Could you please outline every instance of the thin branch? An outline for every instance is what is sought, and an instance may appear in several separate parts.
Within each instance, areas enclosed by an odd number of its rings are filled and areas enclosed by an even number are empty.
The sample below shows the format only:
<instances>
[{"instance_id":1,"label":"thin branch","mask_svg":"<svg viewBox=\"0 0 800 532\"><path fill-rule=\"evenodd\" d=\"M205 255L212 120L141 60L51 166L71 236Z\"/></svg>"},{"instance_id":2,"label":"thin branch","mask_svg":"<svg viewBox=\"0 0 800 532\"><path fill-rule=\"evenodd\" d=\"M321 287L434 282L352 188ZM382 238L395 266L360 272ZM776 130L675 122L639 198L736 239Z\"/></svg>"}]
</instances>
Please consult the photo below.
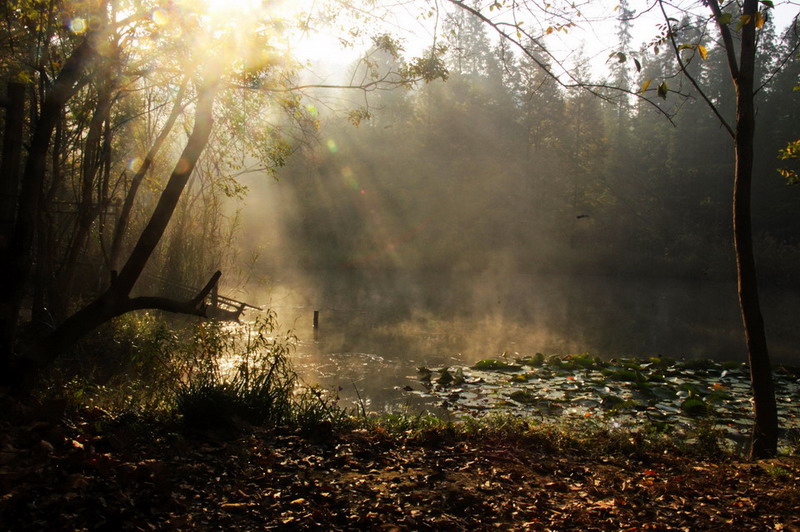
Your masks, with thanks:
<instances>
[{"instance_id":1,"label":"thin branch","mask_svg":"<svg viewBox=\"0 0 800 532\"><path fill-rule=\"evenodd\" d=\"M786 54L776 67L773 70L764 82L754 91L754 95L766 87L778 73L780 73L786 64L795 57L800 46L800 40L795 43L793 48L789 51ZM792 26L796 26L800 15L799 13L794 19Z\"/></svg>"},{"instance_id":2,"label":"thin branch","mask_svg":"<svg viewBox=\"0 0 800 532\"><path fill-rule=\"evenodd\" d=\"M566 84L556 75L551 71L548 65L543 62L537 57L521 43L503 30L500 24L493 21L487 17L478 10L465 4L460 0L446 0L460 8L470 13L495 30L501 36L516 46L546 74L564 88L571 88ZM539 43L534 40L528 35L527 36L538 46L546 51Z\"/></svg>"},{"instance_id":3,"label":"thin branch","mask_svg":"<svg viewBox=\"0 0 800 532\"><path fill-rule=\"evenodd\" d=\"M543 72L562 87L568 89L580 88L605 101L612 102L611 98L595 90L599 88L618 91L641 99L653 107L666 118L671 124L675 125L671 115L656 103L640 93L617 87L600 84L590 83L577 79L570 74L568 69L561 64L539 41L518 26L513 27L540 48L560 66L575 83L565 83L550 69L549 65L545 63L517 39L505 31L502 26L513 26L508 23L498 23L493 21L474 8L467 5L461 0L446 0L451 3L475 16L495 30L501 37L514 45Z\"/></svg>"},{"instance_id":4,"label":"thin branch","mask_svg":"<svg viewBox=\"0 0 800 532\"><path fill-rule=\"evenodd\" d=\"M311 89L357 89L366 92L377 90L384 90L387 85L391 87L404 86L422 81L422 78L407 79L392 81L388 79L389 74L377 80L362 84L336 84L332 85L326 84L309 84L284 87L267 87L261 86L243 85L235 83L227 83L228 88L252 90L275 93L286 93Z\"/></svg>"},{"instance_id":5,"label":"thin branch","mask_svg":"<svg viewBox=\"0 0 800 532\"><path fill-rule=\"evenodd\" d=\"M679 65L681 71L695 88L730 135L734 139L736 134L731 126L701 87L697 81L689 72L686 65L680 55L680 49L675 39L674 33L670 25L670 18L667 14L663 4L663 0L657 0L662 14L668 27L667 34L676 59ZM708 3L713 6L711 10L719 10L719 7L714 0ZM728 43L726 39L725 47L728 52L732 54L732 50L728 48ZM730 32L727 37L730 39Z\"/></svg>"},{"instance_id":6,"label":"thin branch","mask_svg":"<svg viewBox=\"0 0 800 532\"><path fill-rule=\"evenodd\" d=\"M201 317L207 317L208 305L193 305L191 301L182 301L174 300L169 298L153 296L142 296L127 300L124 305L125 312L148 309L159 310L188 315L193 315Z\"/></svg>"},{"instance_id":7,"label":"thin branch","mask_svg":"<svg viewBox=\"0 0 800 532\"><path fill-rule=\"evenodd\" d=\"M723 13L718 3L714 1L706 2L713 14L722 38L725 51L727 56L727 60L731 74L734 79L738 79L739 75L739 68L735 52L735 45L729 27L722 23ZM662 0L658 0L660 5Z\"/></svg>"}]
</instances>

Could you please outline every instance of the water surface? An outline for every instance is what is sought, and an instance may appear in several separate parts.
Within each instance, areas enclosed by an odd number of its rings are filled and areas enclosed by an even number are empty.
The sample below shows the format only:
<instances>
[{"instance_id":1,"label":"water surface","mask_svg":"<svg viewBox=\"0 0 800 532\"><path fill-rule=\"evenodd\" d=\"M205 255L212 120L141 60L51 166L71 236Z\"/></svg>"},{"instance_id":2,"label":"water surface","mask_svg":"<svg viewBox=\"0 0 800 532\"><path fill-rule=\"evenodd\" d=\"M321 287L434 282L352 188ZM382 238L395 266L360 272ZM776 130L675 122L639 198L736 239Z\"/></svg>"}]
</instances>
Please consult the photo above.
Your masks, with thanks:
<instances>
[{"instance_id":1,"label":"water surface","mask_svg":"<svg viewBox=\"0 0 800 532\"><path fill-rule=\"evenodd\" d=\"M745 361L746 355L734 283L683 280L517 274L342 272L313 272L277 283L258 303L276 309L282 326L292 328L300 340L294 361L306 382L339 389L346 400L363 399L373 411L395 410L420 404L417 396L401 388L423 389L416 376L416 367L470 365L478 360L504 354L509 355L588 353L605 358L659 355L676 359L709 358L719 361ZM762 290L762 301L773 362L800 366L800 332L793 321L800 306L800 294L766 285ZM313 310L319 310L319 329L312 329Z\"/></svg>"}]
</instances>

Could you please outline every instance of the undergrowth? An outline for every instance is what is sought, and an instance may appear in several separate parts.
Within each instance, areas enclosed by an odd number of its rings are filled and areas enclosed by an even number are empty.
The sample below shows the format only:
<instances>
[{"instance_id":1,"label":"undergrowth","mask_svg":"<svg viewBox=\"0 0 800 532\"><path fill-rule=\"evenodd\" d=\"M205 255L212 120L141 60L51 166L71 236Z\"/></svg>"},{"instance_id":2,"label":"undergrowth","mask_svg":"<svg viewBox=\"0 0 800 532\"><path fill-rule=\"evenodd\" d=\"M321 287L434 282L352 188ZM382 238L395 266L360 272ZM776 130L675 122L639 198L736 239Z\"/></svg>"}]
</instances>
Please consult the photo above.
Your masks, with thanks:
<instances>
[{"instance_id":1,"label":"undergrowth","mask_svg":"<svg viewBox=\"0 0 800 532\"><path fill-rule=\"evenodd\" d=\"M213 321L178 320L167 322L162 315L151 313L130 314L117 319L78 347L55 368L43 389L42 396L63 401L68 409L95 408L111 417L145 416L181 422L188 429L238 432L250 425L275 428L290 428L309 433L330 431L350 423L350 414L339 407L335 394L303 384L291 366L290 359L296 340L291 332L279 333L275 312L267 311L256 316L253 322L247 324Z\"/></svg>"},{"instance_id":2,"label":"undergrowth","mask_svg":"<svg viewBox=\"0 0 800 532\"><path fill-rule=\"evenodd\" d=\"M453 420L446 420L429 414L409 415L394 414L377 416L368 420L362 420L360 426L417 441L446 440L475 440L492 441L507 445L519 445L532 446L554 453L596 457L609 456L643 459L653 455L679 455L707 459L731 459L737 455L726 446L722 431L703 423L697 423L684 432L665 430L663 426L649 423L639 427L623 427L601 421L587 420L556 422L543 421L509 414L498 413L476 418L470 417Z\"/></svg>"}]
</instances>

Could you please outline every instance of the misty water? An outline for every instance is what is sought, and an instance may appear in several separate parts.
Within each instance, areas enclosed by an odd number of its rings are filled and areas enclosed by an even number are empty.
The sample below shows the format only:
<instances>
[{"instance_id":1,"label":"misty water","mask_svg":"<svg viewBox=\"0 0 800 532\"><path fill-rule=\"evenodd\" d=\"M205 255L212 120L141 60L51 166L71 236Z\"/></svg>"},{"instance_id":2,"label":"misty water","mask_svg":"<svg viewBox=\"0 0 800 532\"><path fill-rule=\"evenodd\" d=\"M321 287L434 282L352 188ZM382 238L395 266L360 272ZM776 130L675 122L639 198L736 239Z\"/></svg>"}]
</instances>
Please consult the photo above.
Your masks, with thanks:
<instances>
[{"instance_id":1,"label":"misty water","mask_svg":"<svg viewBox=\"0 0 800 532\"><path fill-rule=\"evenodd\" d=\"M415 411L436 405L435 397L424 397L425 385L420 382L416 367L468 366L482 359L504 355L515 357L541 352L548 354L588 353L603 358L661 356L679 359L708 358L719 361L745 361L746 355L734 284L725 282L522 274L342 272L317 271L277 281L258 303L276 310L282 327L292 329L299 339L294 362L305 382L339 391L346 406L360 397L369 411ZM800 366L800 332L793 322L793 309L800 308L800 294L768 285L761 291L773 362ZM313 310L319 310L319 328L312 328Z\"/></svg>"}]
</instances>

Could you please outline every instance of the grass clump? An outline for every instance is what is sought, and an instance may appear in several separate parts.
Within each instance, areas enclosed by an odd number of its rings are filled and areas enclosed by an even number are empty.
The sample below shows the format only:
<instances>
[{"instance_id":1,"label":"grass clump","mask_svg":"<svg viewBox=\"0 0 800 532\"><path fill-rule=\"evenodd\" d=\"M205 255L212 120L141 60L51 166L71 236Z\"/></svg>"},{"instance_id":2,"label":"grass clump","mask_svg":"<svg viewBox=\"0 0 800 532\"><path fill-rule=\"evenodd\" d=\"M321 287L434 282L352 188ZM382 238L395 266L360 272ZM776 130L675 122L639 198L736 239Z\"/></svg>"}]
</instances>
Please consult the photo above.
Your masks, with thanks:
<instances>
[{"instance_id":1,"label":"grass clump","mask_svg":"<svg viewBox=\"0 0 800 532\"><path fill-rule=\"evenodd\" d=\"M275 335L277 325L274 313L270 312L260 316L243 331L228 331L219 322L206 322L199 327L195 336L194 355L182 373L175 395L175 410L187 427L204 430L215 429L226 431L237 430L247 425L275 428L288 428L310 433L319 431L326 432L345 424L348 414L338 406L338 396L329 394L318 388L304 386L290 363L289 357L295 346L293 334Z\"/></svg>"},{"instance_id":2,"label":"grass clump","mask_svg":"<svg viewBox=\"0 0 800 532\"><path fill-rule=\"evenodd\" d=\"M729 458L733 456L733 451L730 445L726 441L722 429L710 419L706 418L701 418L696 420L692 427L686 433L686 437L679 440L679 451L683 454L708 459L712 459Z\"/></svg>"},{"instance_id":3,"label":"grass clump","mask_svg":"<svg viewBox=\"0 0 800 532\"><path fill-rule=\"evenodd\" d=\"M791 478L792 474L789 470L779 465L775 464L766 464L764 467L765 472L771 477L777 479L786 479Z\"/></svg>"},{"instance_id":4,"label":"grass clump","mask_svg":"<svg viewBox=\"0 0 800 532\"><path fill-rule=\"evenodd\" d=\"M205 430L217 428L229 430L243 423L272 426L284 425L291 417L293 396L297 385L297 376L291 369L287 358L293 344L291 338L273 336L276 325L274 314L268 313L257 318L255 322L244 331L232 330L219 322L211 321L200 323L197 327L187 356L183 357L175 392L174 409L188 427Z\"/></svg>"},{"instance_id":5,"label":"grass clump","mask_svg":"<svg viewBox=\"0 0 800 532\"><path fill-rule=\"evenodd\" d=\"M707 371L715 368L719 365L713 361L709 359L687 359L689 360L684 360L677 363L678 367L685 370L698 370Z\"/></svg>"},{"instance_id":6,"label":"grass clump","mask_svg":"<svg viewBox=\"0 0 800 532\"><path fill-rule=\"evenodd\" d=\"M611 419L590 419L555 422L544 422L533 418L504 413L491 413L481 417L465 417L453 420L426 413L418 414L386 414L369 418L358 418L351 427L379 434L418 442L448 444L459 441L497 442L505 446L525 446L564 456L568 455L595 458L608 458L649 460L653 456L693 457L703 459L726 459L734 456L724 443L722 431L710 422L701 419L688 430L678 429L672 423L648 422L635 427L618 423Z\"/></svg>"}]
</instances>

